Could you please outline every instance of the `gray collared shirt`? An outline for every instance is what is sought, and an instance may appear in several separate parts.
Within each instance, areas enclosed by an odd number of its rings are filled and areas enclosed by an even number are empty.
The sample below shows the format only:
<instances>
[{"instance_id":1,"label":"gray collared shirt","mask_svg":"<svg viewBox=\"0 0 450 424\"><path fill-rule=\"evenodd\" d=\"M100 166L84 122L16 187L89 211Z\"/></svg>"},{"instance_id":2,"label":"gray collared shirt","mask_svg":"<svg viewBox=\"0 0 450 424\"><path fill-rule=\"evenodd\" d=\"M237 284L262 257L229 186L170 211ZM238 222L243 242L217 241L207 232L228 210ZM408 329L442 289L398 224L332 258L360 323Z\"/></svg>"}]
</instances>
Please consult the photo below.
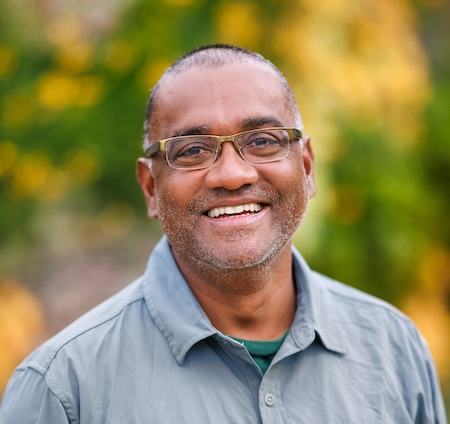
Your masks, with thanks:
<instances>
[{"instance_id":1,"label":"gray collared shirt","mask_svg":"<svg viewBox=\"0 0 450 424\"><path fill-rule=\"evenodd\" d=\"M293 248L294 268L298 295L296 316L288 335L264 376L243 345L216 330L205 315L176 266L167 241L164 237L151 255L145 275L62 331L31 354L16 370L5 394L0 412L0 424L47 424L72 423L89 424L211 423L215 424L298 423L446 423L445 414L435 368L426 344L411 321L395 308L377 299L311 271L297 251Z\"/></svg>"}]
</instances>

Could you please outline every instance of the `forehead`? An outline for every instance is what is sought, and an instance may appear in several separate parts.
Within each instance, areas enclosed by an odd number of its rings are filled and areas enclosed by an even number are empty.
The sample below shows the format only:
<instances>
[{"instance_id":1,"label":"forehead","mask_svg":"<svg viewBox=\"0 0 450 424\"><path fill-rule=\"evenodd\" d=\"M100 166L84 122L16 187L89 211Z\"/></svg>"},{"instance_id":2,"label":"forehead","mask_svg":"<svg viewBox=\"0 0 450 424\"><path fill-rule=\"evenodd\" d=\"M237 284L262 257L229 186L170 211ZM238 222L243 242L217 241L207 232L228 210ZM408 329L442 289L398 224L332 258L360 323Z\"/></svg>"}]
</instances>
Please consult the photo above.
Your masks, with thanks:
<instances>
[{"instance_id":1,"label":"forehead","mask_svg":"<svg viewBox=\"0 0 450 424\"><path fill-rule=\"evenodd\" d=\"M287 126L294 124L294 117L289 105L287 93L279 75L268 65L256 62L229 64L213 68L193 67L172 75L168 75L160 86L156 98L155 109L156 113L152 121L152 133L159 138L169 137L186 128L197 126L202 126L216 132L221 131L225 133L238 132L240 123L250 119L271 117Z\"/></svg>"}]
</instances>

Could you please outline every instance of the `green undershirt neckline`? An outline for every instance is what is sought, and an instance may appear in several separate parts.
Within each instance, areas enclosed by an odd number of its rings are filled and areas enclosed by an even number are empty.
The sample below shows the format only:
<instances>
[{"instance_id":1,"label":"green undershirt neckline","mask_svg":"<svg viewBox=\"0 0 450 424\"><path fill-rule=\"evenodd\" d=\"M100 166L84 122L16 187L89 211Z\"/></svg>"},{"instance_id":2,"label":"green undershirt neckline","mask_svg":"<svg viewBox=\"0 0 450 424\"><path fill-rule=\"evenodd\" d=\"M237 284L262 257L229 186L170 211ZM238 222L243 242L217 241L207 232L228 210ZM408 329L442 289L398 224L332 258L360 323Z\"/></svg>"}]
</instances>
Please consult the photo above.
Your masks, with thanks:
<instances>
[{"instance_id":1,"label":"green undershirt neckline","mask_svg":"<svg viewBox=\"0 0 450 424\"><path fill-rule=\"evenodd\" d=\"M262 341L241 339L231 336L233 339L241 343L245 346L255 362L260 368L264 375L267 370L276 353L277 353L286 337L288 333L288 331L279 338L275 340Z\"/></svg>"}]
</instances>

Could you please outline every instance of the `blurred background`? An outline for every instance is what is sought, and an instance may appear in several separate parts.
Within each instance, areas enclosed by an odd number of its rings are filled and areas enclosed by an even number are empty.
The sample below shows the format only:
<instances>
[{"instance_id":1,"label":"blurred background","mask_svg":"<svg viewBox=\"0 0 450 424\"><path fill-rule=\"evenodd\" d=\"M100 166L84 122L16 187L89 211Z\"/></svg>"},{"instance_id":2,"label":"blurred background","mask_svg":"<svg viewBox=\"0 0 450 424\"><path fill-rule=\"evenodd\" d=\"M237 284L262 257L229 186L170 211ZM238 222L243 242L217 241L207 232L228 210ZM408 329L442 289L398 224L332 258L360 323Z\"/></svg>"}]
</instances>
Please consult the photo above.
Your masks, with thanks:
<instances>
[{"instance_id":1,"label":"blurred background","mask_svg":"<svg viewBox=\"0 0 450 424\"><path fill-rule=\"evenodd\" d=\"M143 198L135 180L135 160L141 153L142 124L149 91L165 68L180 55L199 45L218 42L232 43L261 52L281 69L291 84L304 117L306 133L312 136L315 151L318 194L311 202L309 214L294 240L313 268L397 305L417 323L434 355L448 406L450 401L450 131L450 3L444 0L332 0L325 2L313 0L95 0L2 0L0 7L0 396L14 368L36 345L143 273L150 250L162 234L158 223L147 220Z\"/></svg>"}]
</instances>

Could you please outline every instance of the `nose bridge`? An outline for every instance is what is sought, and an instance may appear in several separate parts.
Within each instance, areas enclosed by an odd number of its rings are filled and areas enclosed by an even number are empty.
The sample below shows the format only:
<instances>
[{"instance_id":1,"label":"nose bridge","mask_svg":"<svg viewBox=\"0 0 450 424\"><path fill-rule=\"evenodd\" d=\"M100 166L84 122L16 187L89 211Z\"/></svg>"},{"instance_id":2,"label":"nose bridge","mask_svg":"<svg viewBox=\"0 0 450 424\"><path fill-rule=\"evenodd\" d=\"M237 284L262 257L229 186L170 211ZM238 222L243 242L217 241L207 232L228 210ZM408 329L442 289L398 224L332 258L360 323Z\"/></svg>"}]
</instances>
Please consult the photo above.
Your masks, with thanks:
<instances>
[{"instance_id":1,"label":"nose bridge","mask_svg":"<svg viewBox=\"0 0 450 424\"><path fill-rule=\"evenodd\" d=\"M233 144L236 152L241 158L241 155L238 143L237 144L237 139L238 135L231 135L227 136L218 136L217 138L218 140L217 157L220 157L222 151L223 143L228 142L234 143Z\"/></svg>"},{"instance_id":2,"label":"nose bridge","mask_svg":"<svg viewBox=\"0 0 450 424\"><path fill-rule=\"evenodd\" d=\"M206 183L209 188L217 188L221 187L230 190L236 190L247 184L252 184L256 182L258 178L258 173L253 165L245 161L239 151L239 147L236 141L236 136L224 136L218 138L218 148L217 161L214 166L209 167L206 177ZM232 142L234 146L234 154L230 146L228 146L221 155L224 142Z\"/></svg>"}]
</instances>

